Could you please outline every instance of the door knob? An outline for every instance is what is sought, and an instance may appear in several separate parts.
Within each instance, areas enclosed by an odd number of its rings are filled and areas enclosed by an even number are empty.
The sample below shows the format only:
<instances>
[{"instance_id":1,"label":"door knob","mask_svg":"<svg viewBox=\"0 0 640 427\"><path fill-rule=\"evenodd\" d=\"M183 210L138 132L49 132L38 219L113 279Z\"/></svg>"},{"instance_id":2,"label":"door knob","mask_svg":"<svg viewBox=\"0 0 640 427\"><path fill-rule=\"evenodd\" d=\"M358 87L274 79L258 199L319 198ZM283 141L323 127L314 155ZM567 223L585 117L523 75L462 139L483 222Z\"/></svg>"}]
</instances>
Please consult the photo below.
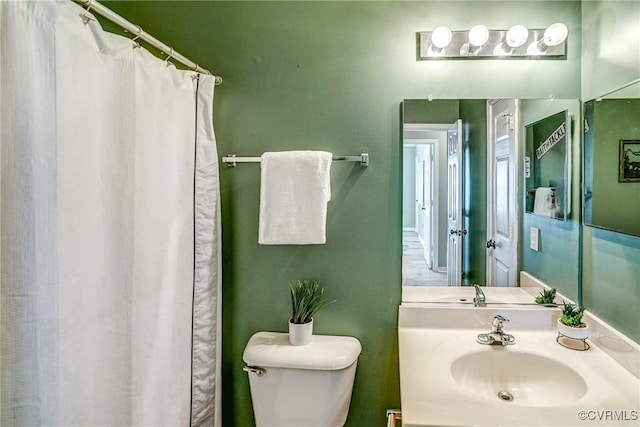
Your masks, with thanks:
<instances>
[{"instance_id":1,"label":"door knob","mask_svg":"<svg viewBox=\"0 0 640 427\"><path fill-rule=\"evenodd\" d=\"M457 230L450 229L449 231L450 235L452 235L457 234Z\"/></svg>"},{"instance_id":2,"label":"door knob","mask_svg":"<svg viewBox=\"0 0 640 427\"><path fill-rule=\"evenodd\" d=\"M491 240L487 241L486 246L487 248L491 248L495 249L496 247L496 242L494 240L490 239Z\"/></svg>"}]
</instances>

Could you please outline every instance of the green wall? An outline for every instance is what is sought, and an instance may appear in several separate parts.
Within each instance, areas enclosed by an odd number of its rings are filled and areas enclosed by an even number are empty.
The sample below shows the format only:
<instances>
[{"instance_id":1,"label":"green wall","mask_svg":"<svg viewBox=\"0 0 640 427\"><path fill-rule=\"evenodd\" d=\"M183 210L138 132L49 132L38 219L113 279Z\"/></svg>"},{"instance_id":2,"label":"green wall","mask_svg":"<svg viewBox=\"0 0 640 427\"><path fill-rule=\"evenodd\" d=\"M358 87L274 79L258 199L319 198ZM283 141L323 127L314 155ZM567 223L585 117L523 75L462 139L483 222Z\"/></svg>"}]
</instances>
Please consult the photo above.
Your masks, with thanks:
<instances>
[{"instance_id":1,"label":"green wall","mask_svg":"<svg viewBox=\"0 0 640 427\"><path fill-rule=\"evenodd\" d=\"M571 161L568 165L571 169L571 199L570 212L566 221L558 220L522 212L520 248L519 252L521 269L542 280L573 301L578 301L579 263L580 256L579 243L581 178L581 156L580 102L576 99L527 99L520 102L521 125L525 126L561 111L568 110L572 120L568 127L571 155ZM535 251L530 248L530 227L539 228L539 251ZM520 200L525 203L526 198L521 188ZM526 143L523 132L520 146L524 147Z\"/></svg>"},{"instance_id":2,"label":"green wall","mask_svg":"<svg viewBox=\"0 0 640 427\"><path fill-rule=\"evenodd\" d=\"M636 341L640 342L640 290L640 238L585 226L583 230L582 301L588 309ZM586 101L608 93L625 84L640 78L640 34L637 29L640 21L640 2L632 1L590 0L582 3L583 36L582 85L582 99ZM640 95L639 84L637 82L632 91L637 99ZM630 96L626 91L624 96Z\"/></svg>"},{"instance_id":3,"label":"green wall","mask_svg":"<svg viewBox=\"0 0 640 427\"><path fill-rule=\"evenodd\" d=\"M486 275L487 203L487 140L487 100L460 100L460 117L463 123L463 150L464 154L463 177L463 226L468 232L467 238L463 239L463 285L479 284L486 285Z\"/></svg>"},{"instance_id":4,"label":"green wall","mask_svg":"<svg viewBox=\"0 0 640 427\"><path fill-rule=\"evenodd\" d=\"M640 316L638 309L640 302L640 284L637 279L640 275L640 238L591 227L584 227L583 248L583 274L582 289L584 305L598 316L609 323L634 340L640 343Z\"/></svg>"},{"instance_id":5,"label":"green wall","mask_svg":"<svg viewBox=\"0 0 640 427\"><path fill-rule=\"evenodd\" d=\"M459 100L438 100L428 101L424 99L409 99L404 101L403 106L403 122L409 124L453 124L459 117L459 113L460 109Z\"/></svg>"},{"instance_id":6,"label":"green wall","mask_svg":"<svg viewBox=\"0 0 640 427\"><path fill-rule=\"evenodd\" d=\"M317 246L258 246L259 166L250 164L221 170L223 241L223 417L225 426L251 426L253 420L247 377L243 371L242 352L249 337L256 331L286 331L289 308L287 283L294 278L318 278L338 301L317 316L316 333L353 335L363 343L347 427L384 426L385 409L399 407L397 339L397 310L401 294L400 101L411 98L468 99L548 97L576 98L580 90L580 2L570 1L543 2L539 1L305 2L132 1L108 3L113 9L195 61L225 78L223 85L216 88L214 118L220 155L254 156L266 151L294 149L324 149L341 155L369 151L372 165L367 170L351 164L336 164L332 170L333 197L328 210L327 245ZM482 21L491 28L507 28L516 22L541 27L557 21L567 23L570 33L566 60L536 61L416 61L416 32L431 29L440 24L463 29Z\"/></svg>"},{"instance_id":7,"label":"green wall","mask_svg":"<svg viewBox=\"0 0 640 427\"><path fill-rule=\"evenodd\" d=\"M589 121L589 129L585 134L585 143L590 141L592 145L591 157L598 160L594 162L586 163L585 174L590 174L588 187L592 193L592 199L585 204L585 223L612 230L623 231L636 236L640 236L640 216L638 210L640 203L640 183L618 182L619 171L620 139L640 141L640 98L637 99L604 99L600 101L590 101L585 104L585 119L587 119L586 110L592 110L591 117Z\"/></svg>"}]
</instances>

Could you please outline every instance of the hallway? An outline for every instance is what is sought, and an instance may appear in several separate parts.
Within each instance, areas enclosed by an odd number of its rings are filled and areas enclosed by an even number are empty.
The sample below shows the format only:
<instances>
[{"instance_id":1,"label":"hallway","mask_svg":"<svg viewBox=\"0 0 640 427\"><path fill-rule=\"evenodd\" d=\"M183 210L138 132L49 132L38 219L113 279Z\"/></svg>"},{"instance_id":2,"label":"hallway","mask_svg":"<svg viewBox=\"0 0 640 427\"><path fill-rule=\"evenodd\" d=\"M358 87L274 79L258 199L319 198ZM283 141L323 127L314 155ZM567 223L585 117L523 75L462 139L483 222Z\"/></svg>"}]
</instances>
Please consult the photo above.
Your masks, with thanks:
<instances>
[{"instance_id":1,"label":"hallway","mask_svg":"<svg viewBox=\"0 0 640 427\"><path fill-rule=\"evenodd\" d=\"M403 246L402 269L402 286L447 286L447 272L436 272L429 269L423 255L424 249L415 231L403 231Z\"/></svg>"}]
</instances>

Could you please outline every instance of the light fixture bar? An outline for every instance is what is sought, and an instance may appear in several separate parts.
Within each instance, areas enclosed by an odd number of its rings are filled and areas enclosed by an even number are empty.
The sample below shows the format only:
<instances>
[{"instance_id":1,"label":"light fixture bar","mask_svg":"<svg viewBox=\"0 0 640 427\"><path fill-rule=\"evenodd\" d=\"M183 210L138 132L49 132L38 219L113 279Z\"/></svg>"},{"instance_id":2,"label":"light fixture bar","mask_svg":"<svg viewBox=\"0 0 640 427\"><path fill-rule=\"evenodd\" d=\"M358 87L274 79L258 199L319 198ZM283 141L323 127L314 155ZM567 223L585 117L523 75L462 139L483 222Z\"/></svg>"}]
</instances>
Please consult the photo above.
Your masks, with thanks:
<instances>
[{"instance_id":1,"label":"light fixture bar","mask_svg":"<svg viewBox=\"0 0 640 427\"><path fill-rule=\"evenodd\" d=\"M510 28L519 27L523 30L527 31L525 40L524 36L517 44L507 40L507 30L488 30L488 36L486 42L480 46L472 46L469 42L469 30L459 31L451 31L451 39L445 47L433 46L432 31L418 32L418 60L466 59L507 59L511 58L528 59L561 59L566 58L566 32L564 40L555 45L549 46L544 44L545 33L546 29L528 29L519 25Z\"/></svg>"}]
</instances>

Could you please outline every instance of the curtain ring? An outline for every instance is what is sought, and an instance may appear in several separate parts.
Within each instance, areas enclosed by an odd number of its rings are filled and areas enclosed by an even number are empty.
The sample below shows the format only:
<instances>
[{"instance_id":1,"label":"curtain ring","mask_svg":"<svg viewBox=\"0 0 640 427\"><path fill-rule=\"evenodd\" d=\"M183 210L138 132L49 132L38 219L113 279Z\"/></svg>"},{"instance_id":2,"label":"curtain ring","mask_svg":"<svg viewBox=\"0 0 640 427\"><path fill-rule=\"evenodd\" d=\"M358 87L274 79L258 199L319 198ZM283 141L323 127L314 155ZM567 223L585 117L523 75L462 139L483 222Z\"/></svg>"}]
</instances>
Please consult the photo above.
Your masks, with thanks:
<instances>
[{"instance_id":1,"label":"curtain ring","mask_svg":"<svg viewBox=\"0 0 640 427\"><path fill-rule=\"evenodd\" d=\"M87 14L90 10L92 6L94 0L88 0L86 10L85 12L79 14L82 20L84 25L86 25L91 21L95 21L95 19L88 15Z\"/></svg>"},{"instance_id":2,"label":"curtain ring","mask_svg":"<svg viewBox=\"0 0 640 427\"><path fill-rule=\"evenodd\" d=\"M140 46L139 42L135 41L142 36L143 32L142 28L138 25L135 25L137 29L137 35L131 39L134 44L133 48L139 48Z\"/></svg>"},{"instance_id":3,"label":"curtain ring","mask_svg":"<svg viewBox=\"0 0 640 427\"><path fill-rule=\"evenodd\" d=\"M174 49L171 47L170 46L170 51L166 59L165 60L166 66L169 66L169 61L173 55L174 53Z\"/></svg>"},{"instance_id":4,"label":"curtain ring","mask_svg":"<svg viewBox=\"0 0 640 427\"><path fill-rule=\"evenodd\" d=\"M85 13L80 13L79 15L81 18L84 25L87 25L89 22L94 21L95 21L95 19L89 15L88 15Z\"/></svg>"}]
</instances>

